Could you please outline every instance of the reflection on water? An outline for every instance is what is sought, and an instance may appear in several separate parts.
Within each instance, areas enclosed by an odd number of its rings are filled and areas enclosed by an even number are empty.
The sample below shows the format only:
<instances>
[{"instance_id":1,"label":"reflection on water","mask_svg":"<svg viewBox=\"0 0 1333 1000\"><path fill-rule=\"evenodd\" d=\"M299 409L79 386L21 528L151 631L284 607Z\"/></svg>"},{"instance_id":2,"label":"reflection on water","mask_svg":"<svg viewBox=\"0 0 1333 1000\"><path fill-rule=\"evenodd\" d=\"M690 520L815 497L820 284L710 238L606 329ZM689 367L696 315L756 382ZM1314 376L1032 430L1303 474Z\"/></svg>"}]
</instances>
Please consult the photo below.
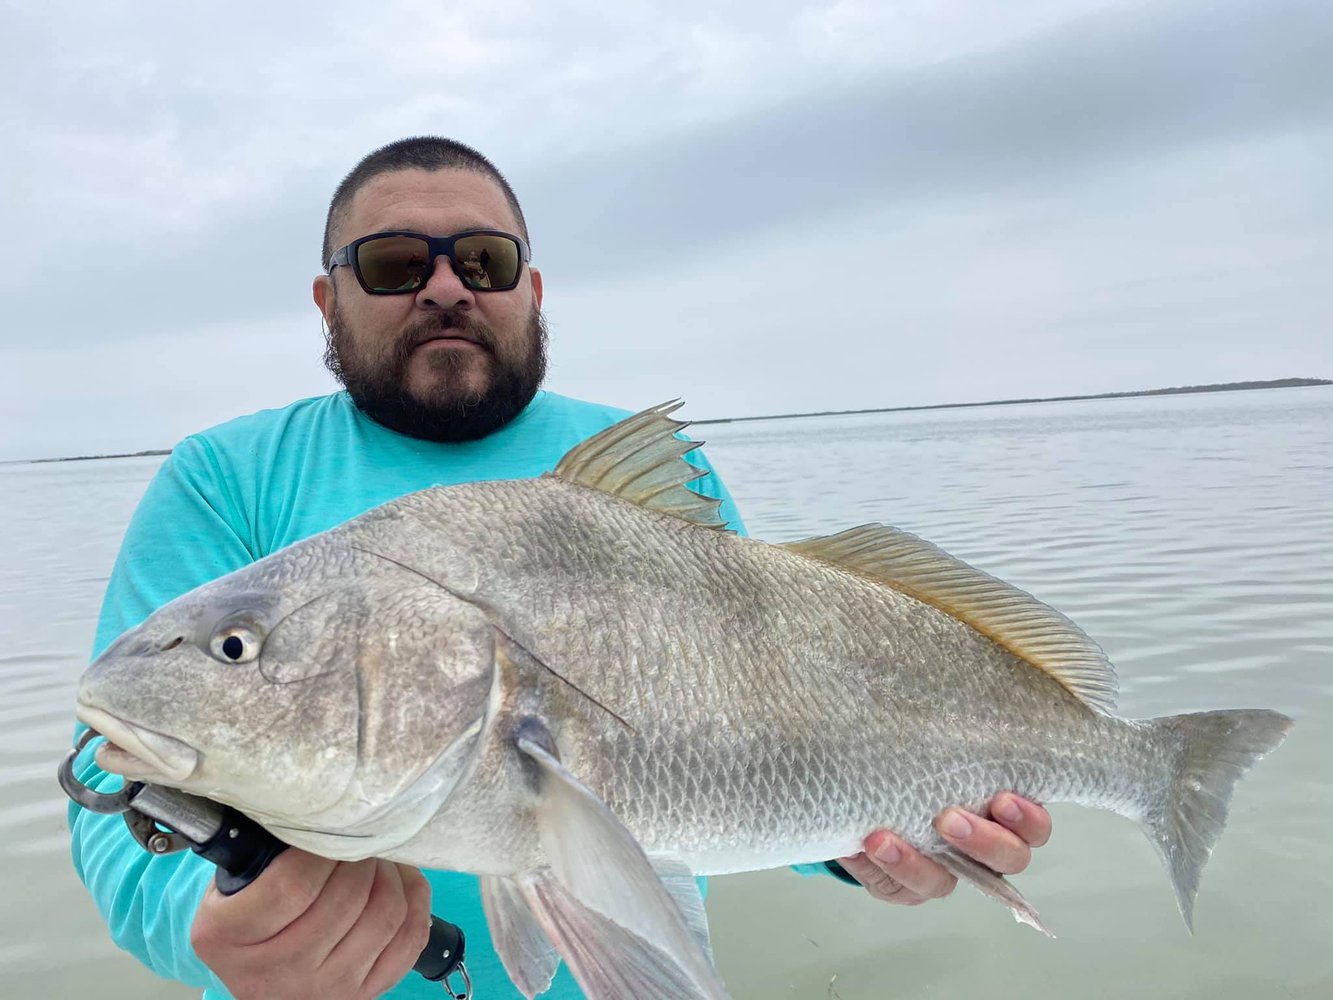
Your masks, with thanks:
<instances>
[{"instance_id":1,"label":"reflection on water","mask_svg":"<svg viewBox=\"0 0 1333 1000\"><path fill-rule=\"evenodd\" d=\"M947 902L911 910L887 907L832 881L771 872L715 880L709 903L719 964L737 997L855 998L988 996L1186 998L1321 997L1333 995L1333 966L1324 953L1333 918L1326 847L1333 816L1333 486L1333 390L1313 388L712 425L698 429L757 536L777 541L880 520L911 530L1060 607L1099 640L1120 668L1123 713L1140 717L1204 708L1265 706L1293 714L1300 722L1286 745L1240 786L1229 827L1203 878L1193 939L1186 934L1156 856L1133 824L1107 814L1056 806L1056 837L1018 882L1060 939L1050 942L1012 922L1000 907L965 888ZM193 993L159 981L116 953L68 867L63 805L52 772L69 736L72 690L89 646L98 599L125 521L158 461L152 458L0 467L0 792L0 853L8 889L0 899L0 963L6 996L183 997Z\"/></svg>"}]
</instances>

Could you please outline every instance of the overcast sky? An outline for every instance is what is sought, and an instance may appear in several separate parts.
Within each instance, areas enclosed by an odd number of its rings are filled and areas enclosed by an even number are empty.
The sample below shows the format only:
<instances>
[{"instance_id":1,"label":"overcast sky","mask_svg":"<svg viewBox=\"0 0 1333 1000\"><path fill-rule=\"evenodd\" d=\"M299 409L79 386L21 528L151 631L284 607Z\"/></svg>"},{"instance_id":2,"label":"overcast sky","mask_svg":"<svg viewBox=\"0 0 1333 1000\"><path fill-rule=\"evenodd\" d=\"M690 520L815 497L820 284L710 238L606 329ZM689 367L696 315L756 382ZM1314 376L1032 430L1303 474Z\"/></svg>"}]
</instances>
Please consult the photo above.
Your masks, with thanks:
<instances>
[{"instance_id":1,"label":"overcast sky","mask_svg":"<svg viewBox=\"0 0 1333 1000\"><path fill-rule=\"evenodd\" d=\"M481 148L512 180L527 213L553 335L550 389L634 408L681 396L693 418L1095 392L1258 378L1333 376L1333 8L1326 0L895 0L575 3L557 0L167 3L0 0L0 215L0 459L154 449L231 416L331 390L311 295L328 195L366 151L408 134L446 134Z\"/></svg>"}]
</instances>

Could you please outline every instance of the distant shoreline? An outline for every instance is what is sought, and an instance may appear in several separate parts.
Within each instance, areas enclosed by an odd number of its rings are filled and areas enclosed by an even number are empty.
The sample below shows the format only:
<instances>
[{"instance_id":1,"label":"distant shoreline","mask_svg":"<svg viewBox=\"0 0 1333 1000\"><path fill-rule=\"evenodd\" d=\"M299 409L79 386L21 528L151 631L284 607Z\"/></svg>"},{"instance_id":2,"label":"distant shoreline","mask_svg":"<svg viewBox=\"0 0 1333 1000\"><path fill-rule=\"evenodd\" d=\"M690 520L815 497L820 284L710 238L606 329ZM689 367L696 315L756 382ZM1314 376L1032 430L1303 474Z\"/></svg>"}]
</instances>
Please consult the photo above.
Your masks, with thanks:
<instances>
[{"instance_id":1,"label":"distant shoreline","mask_svg":"<svg viewBox=\"0 0 1333 1000\"><path fill-rule=\"evenodd\" d=\"M1025 398L832 411L806 412L692 420L691 426L795 418L905 412L1057 402L1266 389L1333 385L1333 380L1313 378L1289 378L1274 380L1241 382L1094 394ZM0 464L31 464L169 455L170 449L123 453L12 460L4 461Z\"/></svg>"},{"instance_id":2,"label":"distant shoreline","mask_svg":"<svg viewBox=\"0 0 1333 1000\"><path fill-rule=\"evenodd\" d=\"M1285 379L1190 386L1094 394L1023 398L954 403L932 404L835 411L823 411L691 420L690 426L793 418L907 412L1025 404L1204 393L1315 386L1333 385L1333 380L1310 378L1290 378Z\"/></svg>"}]
</instances>

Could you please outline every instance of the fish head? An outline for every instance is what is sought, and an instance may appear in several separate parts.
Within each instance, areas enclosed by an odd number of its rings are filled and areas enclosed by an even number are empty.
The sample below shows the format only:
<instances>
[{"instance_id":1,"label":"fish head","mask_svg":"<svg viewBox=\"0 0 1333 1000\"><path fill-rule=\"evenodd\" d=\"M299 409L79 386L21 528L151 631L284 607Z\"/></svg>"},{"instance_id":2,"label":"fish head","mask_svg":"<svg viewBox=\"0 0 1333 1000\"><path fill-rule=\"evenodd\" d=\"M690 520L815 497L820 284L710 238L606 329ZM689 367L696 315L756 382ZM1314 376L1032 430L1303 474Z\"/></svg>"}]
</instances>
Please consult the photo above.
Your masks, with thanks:
<instances>
[{"instance_id":1,"label":"fish head","mask_svg":"<svg viewBox=\"0 0 1333 1000\"><path fill-rule=\"evenodd\" d=\"M460 779L473 755L490 699L494 664L494 631L481 611L406 568L344 549L301 543L171 601L116 641L87 669L78 689L78 718L109 739L98 751L99 766L130 779L172 787L234 806L268 826L345 835L372 824L386 837L424 820ZM356 846L335 850L319 845L328 856L351 856Z\"/></svg>"}]
</instances>

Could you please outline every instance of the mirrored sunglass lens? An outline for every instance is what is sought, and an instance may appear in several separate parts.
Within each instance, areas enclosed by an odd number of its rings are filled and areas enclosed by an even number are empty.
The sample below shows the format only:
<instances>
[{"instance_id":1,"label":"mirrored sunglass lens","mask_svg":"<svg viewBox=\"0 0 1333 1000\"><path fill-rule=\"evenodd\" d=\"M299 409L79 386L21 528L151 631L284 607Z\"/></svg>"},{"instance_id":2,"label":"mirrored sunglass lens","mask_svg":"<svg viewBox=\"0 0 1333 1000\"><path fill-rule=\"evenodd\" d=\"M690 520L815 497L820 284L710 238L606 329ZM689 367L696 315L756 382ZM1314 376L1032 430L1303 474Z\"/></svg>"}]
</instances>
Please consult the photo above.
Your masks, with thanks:
<instances>
[{"instance_id":1,"label":"mirrored sunglass lens","mask_svg":"<svg viewBox=\"0 0 1333 1000\"><path fill-rule=\"evenodd\" d=\"M357 263L363 281L373 290L379 292L409 291L420 287L428 279L431 269L429 247L422 239L408 236L388 236L367 241L357 248Z\"/></svg>"},{"instance_id":2,"label":"mirrored sunglass lens","mask_svg":"<svg viewBox=\"0 0 1333 1000\"><path fill-rule=\"evenodd\" d=\"M512 240L504 237L491 235L475 235L458 238L455 248L456 269L464 283L473 288L504 288L516 283L521 262L518 245Z\"/></svg>"}]
</instances>

